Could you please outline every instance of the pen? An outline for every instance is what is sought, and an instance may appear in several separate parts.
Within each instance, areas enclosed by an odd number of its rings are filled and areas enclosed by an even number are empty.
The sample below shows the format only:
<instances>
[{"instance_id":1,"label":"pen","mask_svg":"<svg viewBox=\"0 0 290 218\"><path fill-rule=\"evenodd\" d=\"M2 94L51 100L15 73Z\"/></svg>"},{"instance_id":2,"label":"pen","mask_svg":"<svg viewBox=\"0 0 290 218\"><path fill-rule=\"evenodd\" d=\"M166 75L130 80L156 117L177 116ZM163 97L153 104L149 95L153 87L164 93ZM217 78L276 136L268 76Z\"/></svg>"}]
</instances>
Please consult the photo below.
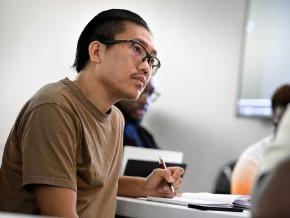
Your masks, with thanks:
<instances>
[{"instance_id":1,"label":"pen","mask_svg":"<svg viewBox=\"0 0 290 218\"><path fill-rule=\"evenodd\" d=\"M161 157L159 157L159 167L163 169L167 169L167 167L163 158ZM168 183L168 184L171 189L173 193L175 192L174 187L172 183Z\"/></svg>"}]
</instances>

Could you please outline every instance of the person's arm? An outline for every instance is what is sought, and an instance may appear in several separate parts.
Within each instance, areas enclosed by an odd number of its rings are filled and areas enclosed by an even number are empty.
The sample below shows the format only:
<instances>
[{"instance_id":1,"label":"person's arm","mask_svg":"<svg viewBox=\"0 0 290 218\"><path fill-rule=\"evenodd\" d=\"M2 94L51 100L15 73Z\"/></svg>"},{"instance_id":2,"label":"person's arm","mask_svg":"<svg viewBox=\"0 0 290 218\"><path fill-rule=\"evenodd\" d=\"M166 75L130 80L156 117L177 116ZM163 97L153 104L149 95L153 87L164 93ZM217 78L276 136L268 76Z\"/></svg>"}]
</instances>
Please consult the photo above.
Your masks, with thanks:
<instances>
[{"instance_id":1,"label":"person's arm","mask_svg":"<svg viewBox=\"0 0 290 218\"><path fill-rule=\"evenodd\" d=\"M119 179L118 194L119 196L136 197L158 196L167 197L172 197L178 194L182 183L181 175L185 172L182 168L178 167L169 167L166 169L155 169L147 178L128 176L121 176ZM172 182L175 189L175 193L172 192L168 184Z\"/></svg>"},{"instance_id":2,"label":"person's arm","mask_svg":"<svg viewBox=\"0 0 290 218\"><path fill-rule=\"evenodd\" d=\"M73 218L77 218L78 216L76 209L77 195L77 194L74 190L63 188L44 185L33 185L32 189L35 196L36 197L37 205L42 215L62 217Z\"/></svg>"},{"instance_id":3,"label":"person's arm","mask_svg":"<svg viewBox=\"0 0 290 218\"><path fill-rule=\"evenodd\" d=\"M242 156L239 160L234 168L232 175L231 184L231 194L244 195L249 195L253 192L252 191L256 177L257 171L257 162L252 158L246 156Z\"/></svg>"}]
</instances>

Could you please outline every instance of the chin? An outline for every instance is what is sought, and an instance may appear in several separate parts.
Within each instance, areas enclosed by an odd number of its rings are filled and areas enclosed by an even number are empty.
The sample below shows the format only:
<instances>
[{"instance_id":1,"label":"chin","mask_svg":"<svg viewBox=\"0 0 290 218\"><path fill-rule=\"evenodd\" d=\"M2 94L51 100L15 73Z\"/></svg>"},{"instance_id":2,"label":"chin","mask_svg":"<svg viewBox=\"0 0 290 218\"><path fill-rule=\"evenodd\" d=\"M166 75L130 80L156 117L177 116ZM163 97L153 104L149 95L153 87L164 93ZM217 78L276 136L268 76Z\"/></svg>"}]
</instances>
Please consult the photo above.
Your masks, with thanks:
<instances>
[{"instance_id":1,"label":"chin","mask_svg":"<svg viewBox=\"0 0 290 218\"><path fill-rule=\"evenodd\" d=\"M126 93L128 94L124 96L125 99L123 100L128 100L133 101L138 99L141 93L142 92L137 91L139 92L131 93Z\"/></svg>"},{"instance_id":2,"label":"chin","mask_svg":"<svg viewBox=\"0 0 290 218\"><path fill-rule=\"evenodd\" d=\"M125 84L125 83L117 90L116 90L118 95L120 96L122 100L128 100L126 101L130 100L129 101L135 100L139 97L142 92L142 90L134 85L134 86L130 84Z\"/></svg>"}]
</instances>

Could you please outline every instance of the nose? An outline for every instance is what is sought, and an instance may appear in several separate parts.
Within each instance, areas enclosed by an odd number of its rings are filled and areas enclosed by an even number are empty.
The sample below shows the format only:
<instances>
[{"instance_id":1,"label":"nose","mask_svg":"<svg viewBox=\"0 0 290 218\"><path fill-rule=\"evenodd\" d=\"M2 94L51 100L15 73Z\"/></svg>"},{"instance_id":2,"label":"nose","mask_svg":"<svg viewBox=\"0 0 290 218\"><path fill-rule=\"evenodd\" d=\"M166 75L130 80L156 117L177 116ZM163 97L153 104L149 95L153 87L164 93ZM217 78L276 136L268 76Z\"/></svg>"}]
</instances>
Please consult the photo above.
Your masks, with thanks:
<instances>
[{"instance_id":1,"label":"nose","mask_svg":"<svg viewBox=\"0 0 290 218\"><path fill-rule=\"evenodd\" d=\"M147 59L146 57L144 61L142 60L138 66L138 69L144 73L147 78L151 77L152 75L151 71L152 73L152 71L150 66L147 60Z\"/></svg>"}]
</instances>

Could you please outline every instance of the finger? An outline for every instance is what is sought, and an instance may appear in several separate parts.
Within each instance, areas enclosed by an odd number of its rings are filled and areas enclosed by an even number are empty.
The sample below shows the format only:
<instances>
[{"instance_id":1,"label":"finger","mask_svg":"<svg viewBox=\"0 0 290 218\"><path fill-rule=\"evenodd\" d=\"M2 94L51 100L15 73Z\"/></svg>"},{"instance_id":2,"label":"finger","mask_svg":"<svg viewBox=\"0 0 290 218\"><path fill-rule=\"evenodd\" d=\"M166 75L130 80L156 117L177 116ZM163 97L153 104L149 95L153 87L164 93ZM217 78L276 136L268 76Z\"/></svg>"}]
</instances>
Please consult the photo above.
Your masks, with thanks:
<instances>
[{"instance_id":1,"label":"finger","mask_svg":"<svg viewBox=\"0 0 290 218\"><path fill-rule=\"evenodd\" d=\"M180 176L184 174L184 169L181 167L170 167L166 168L171 172L172 175L175 174Z\"/></svg>"},{"instance_id":2,"label":"finger","mask_svg":"<svg viewBox=\"0 0 290 218\"><path fill-rule=\"evenodd\" d=\"M159 179L163 179L169 183L174 183L174 179L172 178L171 173L168 169L156 169L152 172L155 174L161 178Z\"/></svg>"},{"instance_id":3,"label":"finger","mask_svg":"<svg viewBox=\"0 0 290 218\"><path fill-rule=\"evenodd\" d=\"M182 193L180 189L176 189L174 195L175 196L181 197L182 195Z\"/></svg>"},{"instance_id":4,"label":"finger","mask_svg":"<svg viewBox=\"0 0 290 218\"><path fill-rule=\"evenodd\" d=\"M160 188L159 188L158 192L159 192L161 196L168 197L173 197L175 195L175 191L174 194L168 184L165 185Z\"/></svg>"},{"instance_id":5,"label":"finger","mask_svg":"<svg viewBox=\"0 0 290 218\"><path fill-rule=\"evenodd\" d=\"M171 173L173 179L175 180L182 176L184 173L184 169L180 167L168 167L168 169Z\"/></svg>"},{"instance_id":6,"label":"finger","mask_svg":"<svg viewBox=\"0 0 290 218\"><path fill-rule=\"evenodd\" d=\"M180 192L176 192L175 195L176 196L178 197L182 197L182 193L179 191Z\"/></svg>"},{"instance_id":7,"label":"finger","mask_svg":"<svg viewBox=\"0 0 290 218\"><path fill-rule=\"evenodd\" d=\"M181 187L182 183L183 183L183 179L181 178L177 179L174 183L175 184L173 184L175 189Z\"/></svg>"},{"instance_id":8,"label":"finger","mask_svg":"<svg viewBox=\"0 0 290 218\"><path fill-rule=\"evenodd\" d=\"M181 193L181 188L183 181L183 180L184 179L180 178L173 184L175 192L174 193L175 196L179 196Z\"/></svg>"}]
</instances>

